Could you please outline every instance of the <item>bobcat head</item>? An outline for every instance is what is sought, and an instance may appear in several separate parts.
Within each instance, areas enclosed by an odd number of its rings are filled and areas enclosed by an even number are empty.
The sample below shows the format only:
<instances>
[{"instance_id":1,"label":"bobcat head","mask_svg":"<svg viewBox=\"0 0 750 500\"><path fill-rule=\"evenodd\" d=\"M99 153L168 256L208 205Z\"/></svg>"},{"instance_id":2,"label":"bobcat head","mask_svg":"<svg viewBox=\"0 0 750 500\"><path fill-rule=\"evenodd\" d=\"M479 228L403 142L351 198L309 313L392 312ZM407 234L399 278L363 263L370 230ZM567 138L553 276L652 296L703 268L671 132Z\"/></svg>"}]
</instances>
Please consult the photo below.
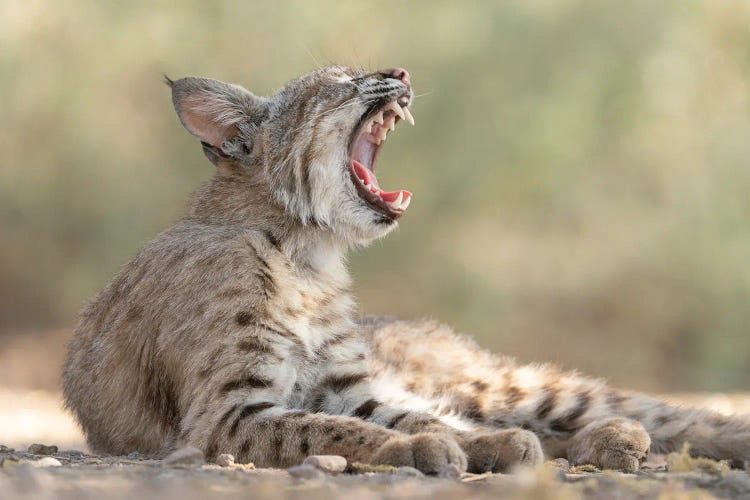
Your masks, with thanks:
<instances>
[{"instance_id":1,"label":"bobcat head","mask_svg":"<svg viewBox=\"0 0 750 500\"><path fill-rule=\"evenodd\" d=\"M289 221L330 231L348 244L362 244L388 233L409 205L412 194L407 190L385 191L380 187L374 173L377 156L387 136L401 119L414 123L409 108L413 97L408 71L400 68L372 72L330 65L290 82L273 96L259 97L239 86L204 78L189 77L169 82L177 115L188 131L200 139L205 154L219 169L219 173L244 176L253 180L246 185L272 193L268 202L282 208Z\"/></svg>"}]
</instances>

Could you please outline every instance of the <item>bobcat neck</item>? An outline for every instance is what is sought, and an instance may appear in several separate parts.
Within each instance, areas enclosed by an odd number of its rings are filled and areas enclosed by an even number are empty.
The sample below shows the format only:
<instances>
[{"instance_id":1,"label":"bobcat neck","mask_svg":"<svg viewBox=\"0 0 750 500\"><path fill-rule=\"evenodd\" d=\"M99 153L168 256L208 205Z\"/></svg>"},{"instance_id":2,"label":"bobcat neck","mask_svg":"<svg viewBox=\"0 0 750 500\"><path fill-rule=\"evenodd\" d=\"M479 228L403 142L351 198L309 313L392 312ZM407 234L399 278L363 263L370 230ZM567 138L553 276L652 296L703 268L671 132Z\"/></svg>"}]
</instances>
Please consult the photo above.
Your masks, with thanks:
<instances>
[{"instance_id":1,"label":"bobcat neck","mask_svg":"<svg viewBox=\"0 0 750 500\"><path fill-rule=\"evenodd\" d=\"M288 260L288 264L294 269L301 279L315 278L330 281L332 286L349 289L351 281L345 262L347 243L329 229L315 224L304 224L289 217L282 208L272 203L272 193L259 182L246 174L222 169L201 189L194 194L188 217L212 225L239 227L264 233Z\"/></svg>"}]
</instances>

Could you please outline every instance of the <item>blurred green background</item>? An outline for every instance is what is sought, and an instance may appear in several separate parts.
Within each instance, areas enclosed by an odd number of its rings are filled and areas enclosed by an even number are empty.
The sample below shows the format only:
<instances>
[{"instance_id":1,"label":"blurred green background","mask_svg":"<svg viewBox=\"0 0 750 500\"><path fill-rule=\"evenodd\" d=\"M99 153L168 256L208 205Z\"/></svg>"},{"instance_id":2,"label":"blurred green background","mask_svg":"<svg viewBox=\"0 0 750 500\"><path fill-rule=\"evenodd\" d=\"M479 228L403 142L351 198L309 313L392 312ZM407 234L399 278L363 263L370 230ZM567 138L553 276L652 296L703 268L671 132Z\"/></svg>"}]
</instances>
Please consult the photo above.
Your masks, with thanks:
<instances>
[{"instance_id":1,"label":"blurred green background","mask_svg":"<svg viewBox=\"0 0 750 500\"><path fill-rule=\"evenodd\" d=\"M162 76L202 75L239 83L258 93L270 93L291 78L331 62L375 68L399 65L410 69L418 98L413 105L417 127L400 129L384 149L378 172L382 185L412 189L415 199L398 231L351 260L362 308L367 312L438 318L474 335L482 345L526 360L549 360L608 378L618 385L655 390L748 389L750 363L750 2L714 1L322 2L0 1L0 361L6 366L31 366L52 375L25 377L4 369L5 382L32 385L55 385L64 343L82 306L143 244L183 213L187 196L213 173L195 140L178 124Z\"/></svg>"}]
</instances>

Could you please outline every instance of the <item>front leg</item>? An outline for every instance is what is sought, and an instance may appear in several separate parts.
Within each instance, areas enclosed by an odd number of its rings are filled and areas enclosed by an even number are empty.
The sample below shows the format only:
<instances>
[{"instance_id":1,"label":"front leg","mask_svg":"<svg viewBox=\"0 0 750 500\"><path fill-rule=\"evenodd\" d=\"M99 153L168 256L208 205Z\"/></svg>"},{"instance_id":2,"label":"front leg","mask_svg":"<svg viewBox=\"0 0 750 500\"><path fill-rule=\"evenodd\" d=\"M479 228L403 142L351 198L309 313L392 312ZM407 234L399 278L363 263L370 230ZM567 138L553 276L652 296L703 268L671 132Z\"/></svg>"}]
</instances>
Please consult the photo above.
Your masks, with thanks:
<instances>
[{"instance_id":1,"label":"front leg","mask_svg":"<svg viewBox=\"0 0 750 500\"><path fill-rule=\"evenodd\" d=\"M180 426L179 444L194 446L202 450L209 460L221 453L232 453L239 462L252 462L263 467L285 467L301 463L309 454L334 454L344 456L348 461L411 466L429 474L435 474L449 464L455 464L465 471L465 457L456 443L448 437L422 434L411 436L350 416L326 414L285 407L294 371L285 360L285 355L295 344L294 338L276 334L271 330L257 326L243 333L236 343L218 351L216 358L223 359L220 365L209 361L203 369L198 365L190 386L195 388Z\"/></svg>"},{"instance_id":2,"label":"front leg","mask_svg":"<svg viewBox=\"0 0 750 500\"><path fill-rule=\"evenodd\" d=\"M465 459L455 443L443 437L424 434L409 436L368 423L356 418L321 414L283 408L268 401L253 401L236 402L229 399L214 402L223 406L224 410L201 431L195 432L188 440L188 444L201 448L211 460L219 453L232 453L240 463L251 462L262 467L287 467L301 463L308 455L323 454L341 455L350 462L359 462L414 467L427 474L436 474L452 462L465 469Z\"/></svg>"}]
</instances>

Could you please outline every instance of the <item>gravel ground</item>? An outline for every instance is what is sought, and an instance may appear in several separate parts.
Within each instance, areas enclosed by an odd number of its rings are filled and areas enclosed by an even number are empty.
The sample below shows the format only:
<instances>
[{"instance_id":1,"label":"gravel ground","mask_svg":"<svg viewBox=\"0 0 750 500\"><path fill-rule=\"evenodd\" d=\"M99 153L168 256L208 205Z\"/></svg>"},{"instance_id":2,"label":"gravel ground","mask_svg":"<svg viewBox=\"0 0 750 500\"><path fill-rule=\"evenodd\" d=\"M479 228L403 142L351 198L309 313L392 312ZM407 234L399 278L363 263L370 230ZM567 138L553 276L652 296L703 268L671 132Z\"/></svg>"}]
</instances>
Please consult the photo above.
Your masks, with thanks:
<instances>
[{"instance_id":1,"label":"gravel ground","mask_svg":"<svg viewBox=\"0 0 750 500\"><path fill-rule=\"evenodd\" d=\"M721 462L690 458L687 453L651 457L638 474L624 474L585 467L571 467L563 460L548 462L538 470L524 470L511 475L493 474L482 475L462 474L455 470L446 470L442 477L425 477L413 469L375 468L359 464L346 464L340 459L317 459L289 470L257 469L251 465L234 464L230 456L219 457L219 464L207 464L198 450L180 450L162 460L143 457L136 453L119 457L96 456L87 453L79 432L60 408L57 394L17 393L0 389L0 444L0 482L0 498L69 498L77 500L92 498L198 498L221 495L254 498L385 498L417 497L434 499L464 497L481 498L577 499L686 498L750 498L750 475L747 470L733 470ZM714 408L725 413L742 413L747 411L750 396L715 396L711 399L698 395L671 399ZM38 442L55 443L61 446L30 444L35 437Z\"/></svg>"},{"instance_id":2,"label":"gravel ground","mask_svg":"<svg viewBox=\"0 0 750 500\"><path fill-rule=\"evenodd\" d=\"M24 452L0 447L0 498L69 498L79 500L90 498L156 498L171 497L187 499L218 495L259 498L393 498L416 497L432 499L466 497L477 498L590 499L633 498L750 498L750 476L747 471L729 469L725 463L692 459L686 454L654 457L637 475L595 470L592 466L571 467L562 459L546 463L540 470L524 470L511 475L496 474L474 475L447 469L441 477L425 477L413 469L376 468L360 464L348 464L345 473L327 472L307 463L287 470L253 468L252 464L233 464L230 456L223 457L223 465L205 464L199 451L192 449L179 450L163 460L151 459L134 454L120 457L95 456L72 450L57 451L55 447L33 446ZM316 460L324 467L331 464L324 460Z\"/></svg>"}]
</instances>

